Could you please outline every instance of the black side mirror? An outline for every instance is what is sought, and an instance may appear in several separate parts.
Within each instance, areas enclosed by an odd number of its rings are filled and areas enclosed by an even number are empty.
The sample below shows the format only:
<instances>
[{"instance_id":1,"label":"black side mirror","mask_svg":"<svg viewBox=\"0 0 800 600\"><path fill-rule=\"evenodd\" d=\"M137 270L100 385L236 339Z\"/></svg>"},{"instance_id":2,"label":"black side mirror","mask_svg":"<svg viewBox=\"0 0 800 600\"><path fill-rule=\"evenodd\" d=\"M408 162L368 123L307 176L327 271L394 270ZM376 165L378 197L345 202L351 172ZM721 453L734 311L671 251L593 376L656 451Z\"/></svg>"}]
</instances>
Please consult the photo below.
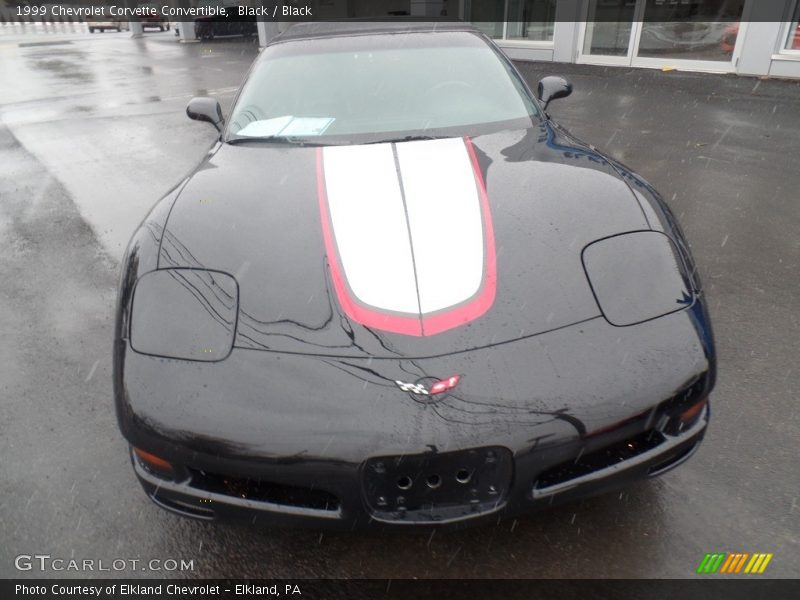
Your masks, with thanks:
<instances>
[{"instance_id":1,"label":"black side mirror","mask_svg":"<svg viewBox=\"0 0 800 600\"><path fill-rule=\"evenodd\" d=\"M572 84L564 78L559 76L548 76L541 79L538 84L538 90L537 94L538 98L543 104L543 108L545 111L552 100L569 96L572 92Z\"/></svg>"},{"instance_id":2,"label":"black side mirror","mask_svg":"<svg viewBox=\"0 0 800 600\"><path fill-rule=\"evenodd\" d=\"M188 104L186 110L187 115L190 119L209 122L214 125L217 130L221 132L224 124L224 119L221 107L218 101L209 97L195 97Z\"/></svg>"}]
</instances>

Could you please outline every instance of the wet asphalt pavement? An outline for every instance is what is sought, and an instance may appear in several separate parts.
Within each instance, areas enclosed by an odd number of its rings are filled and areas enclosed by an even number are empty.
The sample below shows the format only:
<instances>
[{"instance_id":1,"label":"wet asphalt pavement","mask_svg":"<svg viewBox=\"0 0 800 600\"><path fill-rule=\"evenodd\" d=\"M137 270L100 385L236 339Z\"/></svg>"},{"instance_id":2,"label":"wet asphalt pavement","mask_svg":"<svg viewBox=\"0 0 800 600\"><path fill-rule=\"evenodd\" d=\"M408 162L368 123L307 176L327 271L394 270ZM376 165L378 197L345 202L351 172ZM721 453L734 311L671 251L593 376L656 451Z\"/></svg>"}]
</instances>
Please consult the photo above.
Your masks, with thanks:
<instances>
[{"instance_id":1,"label":"wet asphalt pavement","mask_svg":"<svg viewBox=\"0 0 800 600\"><path fill-rule=\"evenodd\" d=\"M117 430L111 395L112 314L119 260L129 236L150 205L200 159L216 135L209 125L186 120L183 107L192 95L216 95L226 108L257 50L254 42L234 39L205 44L178 45L170 32L134 40L127 34L60 31L22 35L21 29L0 25L0 400L0 577L86 575L93 573L17 572L13 565L15 555L43 553L62 558L195 560L192 572L124 571L116 575L210 577L691 577L706 551L773 552L767 576L796 578L800 572L800 369L796 360L800 332L800 82L587 66L519 63L531 83L544 74L565 73L575 84L573 97L553 103L549 113L577 135L620 159L653 183L671 203L693 247L707 289L720 360L711 427L698 454L678 470L620 493L587 500L491 527L426 535L257 530L240 525L196 523L166 513L147 501L131 470L124 440Z\"/></svg>"}]
</instances>

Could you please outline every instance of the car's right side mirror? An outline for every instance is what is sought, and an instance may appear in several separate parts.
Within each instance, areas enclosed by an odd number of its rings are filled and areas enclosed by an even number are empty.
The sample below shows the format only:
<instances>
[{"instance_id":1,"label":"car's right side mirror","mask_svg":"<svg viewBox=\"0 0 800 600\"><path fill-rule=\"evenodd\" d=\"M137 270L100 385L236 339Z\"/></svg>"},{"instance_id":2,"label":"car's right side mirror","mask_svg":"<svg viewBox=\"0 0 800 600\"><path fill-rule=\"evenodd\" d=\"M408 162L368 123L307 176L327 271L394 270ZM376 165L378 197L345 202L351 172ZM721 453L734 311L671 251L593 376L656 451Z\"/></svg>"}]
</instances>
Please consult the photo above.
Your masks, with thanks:
<instances>
[{"instance_id":1,"label":"car's right side mirror","mask_svg":"<svg viewBox=\"0 0 800 600\"><path fill-rule=\"evenodd\" d=\"M187 115L190 119L204 121L208 122L214 125L217 130L221 132L224 124L224 119L221 107L217 100L209 97L194 97L188 104L186 110Z\"/></svg>"},{"instance_id":2,"label":"car's right side mirror","mask_svg":"<svg viewBox=\"0 0 800 600\"><path fill-rule=\"evenodd\" d=\"M564 78L559 76L546 76L539 81L537 94L538 98L543 104L543 108L545 111L552 100L569 96L572 92L572 84Z\"/></svg>"}]
</instances>

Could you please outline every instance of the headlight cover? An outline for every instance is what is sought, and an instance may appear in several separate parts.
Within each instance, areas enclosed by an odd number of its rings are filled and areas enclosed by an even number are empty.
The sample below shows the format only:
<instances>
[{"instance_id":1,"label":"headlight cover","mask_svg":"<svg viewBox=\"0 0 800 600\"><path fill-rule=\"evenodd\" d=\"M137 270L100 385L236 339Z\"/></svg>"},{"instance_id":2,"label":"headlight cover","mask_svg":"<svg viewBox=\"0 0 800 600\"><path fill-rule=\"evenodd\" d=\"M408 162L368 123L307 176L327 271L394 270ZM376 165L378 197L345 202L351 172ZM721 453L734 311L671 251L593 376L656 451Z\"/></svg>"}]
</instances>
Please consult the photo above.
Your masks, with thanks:
<instances>
[{"instance_id":1,"label":"headlight cover","mask_svg":"<svg viewBox=\"0 0 800 600\"><path fill-rule=\"evenodd\" d=\"M584 269L599 307L608 322L616 326L629 326L660 317L687 308L694 303L695 297L681 256L673 241L664 233L653 231L638 231L621 234L595 241L585 247L582 254Z\"/></svg>"},{"instance_id":2,"label":"headlight cover","mask_svg":"<svg viewBox=\"0 0 800 600\"><path fill-rule=\"evenodd\" d=\"M210 362L224 360L231 353L236 329L238 309L238 284L232 276L222 272L187 268L176 268L152 271L144 275L138 280L133 295L130 324L130 341L132 349L139 353L169 358Z\"/></svg>"}]
</instances>

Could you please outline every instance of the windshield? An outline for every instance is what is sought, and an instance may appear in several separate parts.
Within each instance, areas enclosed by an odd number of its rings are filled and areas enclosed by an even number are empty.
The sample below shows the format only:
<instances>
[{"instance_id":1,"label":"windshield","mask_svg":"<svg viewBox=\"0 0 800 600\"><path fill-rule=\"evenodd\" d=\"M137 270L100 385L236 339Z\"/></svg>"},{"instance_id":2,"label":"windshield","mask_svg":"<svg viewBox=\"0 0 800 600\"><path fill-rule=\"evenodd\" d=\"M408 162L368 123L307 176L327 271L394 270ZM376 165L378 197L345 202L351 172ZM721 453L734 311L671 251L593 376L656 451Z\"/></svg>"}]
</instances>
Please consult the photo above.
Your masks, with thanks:
<instances>
[{"instance_id":1,"label":"windshield","mask_svg":"<svg viewBox=\"0 0 800 600\"><path fill-rule=\"evenodd\" d=\"M285 42L267 48L253 69L233 109L227 140L299 138L322 143L343 137L352 143L388 139L466 135L493 129L530 124L531 118L539 115L538 109L509 65L478 35L466 32L371 35Z\"/></svg>"}]
</instances>

